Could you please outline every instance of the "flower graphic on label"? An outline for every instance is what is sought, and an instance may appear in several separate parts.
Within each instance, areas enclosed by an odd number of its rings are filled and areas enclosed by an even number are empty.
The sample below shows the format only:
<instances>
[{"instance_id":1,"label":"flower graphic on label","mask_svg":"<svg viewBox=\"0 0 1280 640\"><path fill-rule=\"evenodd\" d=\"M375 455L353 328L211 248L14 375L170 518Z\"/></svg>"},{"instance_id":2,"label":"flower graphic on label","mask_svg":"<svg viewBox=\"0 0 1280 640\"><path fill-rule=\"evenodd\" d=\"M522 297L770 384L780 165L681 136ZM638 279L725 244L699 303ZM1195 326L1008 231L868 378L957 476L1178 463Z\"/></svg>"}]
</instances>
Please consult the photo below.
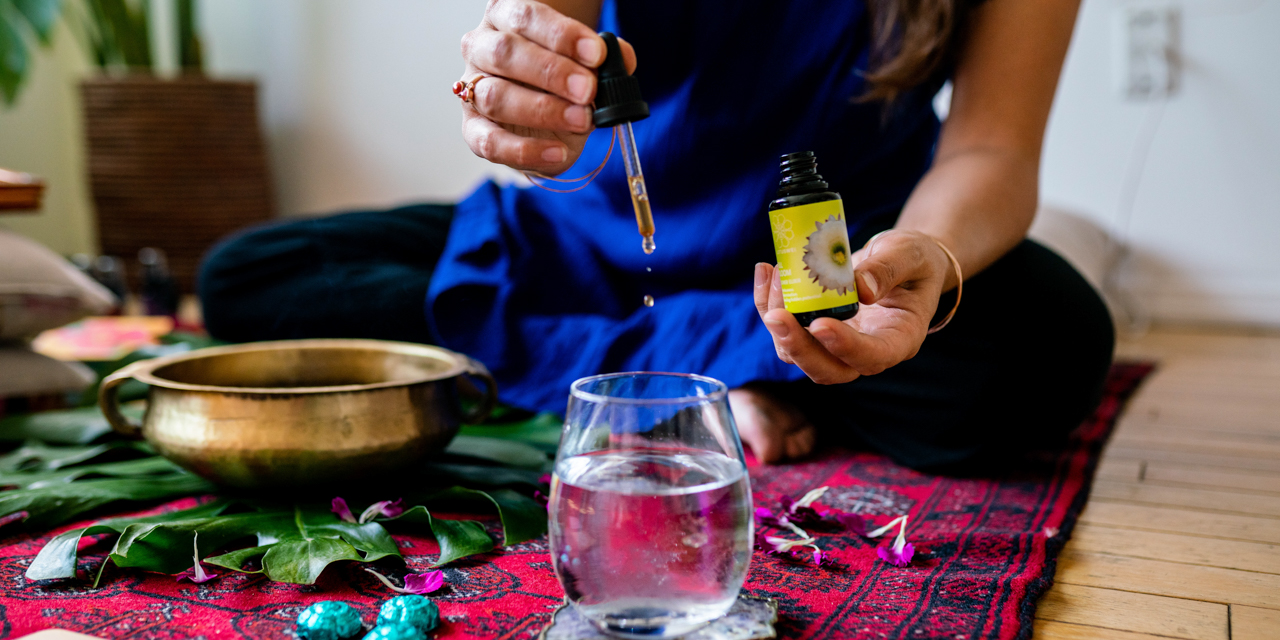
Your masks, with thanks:
<instances>
[{"instance_id":1,"label":"flower graphic on label","mask_svg":"<svg viewBox=\"0 0 1280 640\"><path fill-rule=\"evenodd\" d=\"M832 215L822 222L816 223L816 230L808 236L803 257L803 261L810 276L824 291L832 290L844 295L855 289L846 225L842 218Z\"/></svg>"},{"instance_id":2,"label":"flower graphic on label","mask_svg":"<svg viewBox=\"0 0 1280 640\"><path fill-rule=\"evenodd\" d=\"M776 248L788 248L791 241L794 237L791 220L781 213L772 215L772 227L774 240Z\"/></svg>"}]
</instances>

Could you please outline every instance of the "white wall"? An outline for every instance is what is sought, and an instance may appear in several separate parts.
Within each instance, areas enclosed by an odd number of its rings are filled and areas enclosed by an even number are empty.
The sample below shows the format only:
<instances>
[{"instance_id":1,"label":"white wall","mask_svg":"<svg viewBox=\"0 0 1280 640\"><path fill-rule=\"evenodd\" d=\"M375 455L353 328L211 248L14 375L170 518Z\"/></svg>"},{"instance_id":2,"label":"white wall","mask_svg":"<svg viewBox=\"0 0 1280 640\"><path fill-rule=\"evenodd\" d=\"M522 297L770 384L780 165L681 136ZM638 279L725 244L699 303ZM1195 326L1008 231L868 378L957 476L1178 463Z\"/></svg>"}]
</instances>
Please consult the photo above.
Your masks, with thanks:
<instances>
[{"instance_id":1,"label":"white wall","mask_svg":"<svg viewBox=\"0 0 1280 640\"><path fill-rule=\"evenodd\" d=\"M1111 25L1114 10L1132 4L1114 0L1086 0L1081 14L1048 132L1042 176L1042 201L1095 221L1105 229L1130 242L1135 258L1120 278L1136 304L1158 321L1235 323L1280 327L1280 36L1280 0L1191 0L1181 3L1181 51L1183 65L1180 90L1165 102L1127 102L1112 88Z\"/></svg>"},{"instance_id":2,"label":"white wall","mask_svg":"<svg viewBox=\"0 0 1280 640\"><path fill-rule=\"evenodd\" d=\"M211 71L224 76L255 76L262 81L264 123L269 140L279 208L284 215L330 212L350 207L382 207L423 200L456 201L487 175L501 172L473 155L461 140L459 106L449 87L463 72L459 49L460 36L480 22L484 0L206 0L201 9Z\"/></svg>"}]
</instances>

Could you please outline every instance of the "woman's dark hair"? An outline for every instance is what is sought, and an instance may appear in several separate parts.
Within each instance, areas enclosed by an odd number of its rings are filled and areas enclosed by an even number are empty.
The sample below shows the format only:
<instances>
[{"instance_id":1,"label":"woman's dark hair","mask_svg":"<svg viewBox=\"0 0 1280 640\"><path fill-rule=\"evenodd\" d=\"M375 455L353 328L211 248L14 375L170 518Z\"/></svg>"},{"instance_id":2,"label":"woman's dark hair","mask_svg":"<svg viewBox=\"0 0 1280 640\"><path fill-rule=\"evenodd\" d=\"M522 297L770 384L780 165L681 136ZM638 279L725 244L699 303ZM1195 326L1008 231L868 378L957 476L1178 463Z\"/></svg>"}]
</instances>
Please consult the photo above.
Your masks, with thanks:
<instances>
[{"instance_id":1,"label":"woman's dark hair","mask_svg":"<svg viewBox=\"0 0 1280 640\"><path fill-rule=\"evenodd\" d=\"M969 13L974 2L967 0L868 0L872 26L870 69L866 77L869 87L862 99L892 102L903 93L918 86L937 80L941 74L950 74L967 33Z\"/></svg>"}]
</instances>

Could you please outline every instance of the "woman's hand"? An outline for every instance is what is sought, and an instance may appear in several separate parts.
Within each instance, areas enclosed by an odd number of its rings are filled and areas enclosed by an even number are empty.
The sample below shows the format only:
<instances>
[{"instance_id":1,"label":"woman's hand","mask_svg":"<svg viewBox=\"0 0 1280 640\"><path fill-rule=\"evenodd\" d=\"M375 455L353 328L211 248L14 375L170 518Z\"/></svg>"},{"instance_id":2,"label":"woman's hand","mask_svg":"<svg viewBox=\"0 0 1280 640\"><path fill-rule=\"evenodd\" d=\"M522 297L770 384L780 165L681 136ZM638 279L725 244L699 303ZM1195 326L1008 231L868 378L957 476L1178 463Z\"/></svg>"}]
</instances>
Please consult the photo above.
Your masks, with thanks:
<instances>
[{"instance_id":1,"label":"woman's hand","mask_svg":"<svg viewBox=\"0 0 1280 640\"><path fill-rule=\"evenodd\" d=\"M594 70L606 56L605 42L589 27L544 4L530 0L491 0L480 26L462 36L461 50L466 66L463 81L485 74L474 86L474 105L463 102L463 136L474 154L493 162L548 175L563 173L576 161L593 126L591 104L595 97L597 78ZM619 40L628 70L633 71L636 63L633 47Z\"/></svg>"},{"instance_id":2,"label":"woman's hand","mask_svg":"<svg viewBox=\"0 0 1280 640\"><path fill-rule=\"evenodd\" d=\"M854 253L855 277L861 307L855 317L842 322L827 317L814 321L806 331L784 307L780 281L775 268L765 263L756 265L754 296L757 309L772 337L778 355L783 361L795 364L817 384L847 383L863 375L873 375L915 356L924 340L941 294L948 285L954 285L953 271L948 257L932 238L920 232L893 230L878 237L866 248Z\"/></svg>"}]
</instances>

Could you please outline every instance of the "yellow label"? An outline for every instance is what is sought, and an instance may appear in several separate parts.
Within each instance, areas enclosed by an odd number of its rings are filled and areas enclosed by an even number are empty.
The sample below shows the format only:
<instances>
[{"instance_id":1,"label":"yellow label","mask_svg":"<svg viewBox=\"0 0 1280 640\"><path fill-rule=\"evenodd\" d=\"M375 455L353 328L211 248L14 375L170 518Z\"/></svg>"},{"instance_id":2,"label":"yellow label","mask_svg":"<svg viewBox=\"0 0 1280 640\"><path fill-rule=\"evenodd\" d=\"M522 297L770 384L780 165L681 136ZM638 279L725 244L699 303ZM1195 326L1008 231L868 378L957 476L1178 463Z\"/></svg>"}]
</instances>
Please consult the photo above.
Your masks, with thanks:
<instances>
[{"instance_id":1,"label":"yellow label","mask_svg":"<svg viewBox=\"0 0 1280 640\"><path fill-rule=\"evenodd\" d=\"M841 199L769 211L785 308L794 314L816 311L854 304L857 300L847 229Z\"/></svg>"}]
</instances>

